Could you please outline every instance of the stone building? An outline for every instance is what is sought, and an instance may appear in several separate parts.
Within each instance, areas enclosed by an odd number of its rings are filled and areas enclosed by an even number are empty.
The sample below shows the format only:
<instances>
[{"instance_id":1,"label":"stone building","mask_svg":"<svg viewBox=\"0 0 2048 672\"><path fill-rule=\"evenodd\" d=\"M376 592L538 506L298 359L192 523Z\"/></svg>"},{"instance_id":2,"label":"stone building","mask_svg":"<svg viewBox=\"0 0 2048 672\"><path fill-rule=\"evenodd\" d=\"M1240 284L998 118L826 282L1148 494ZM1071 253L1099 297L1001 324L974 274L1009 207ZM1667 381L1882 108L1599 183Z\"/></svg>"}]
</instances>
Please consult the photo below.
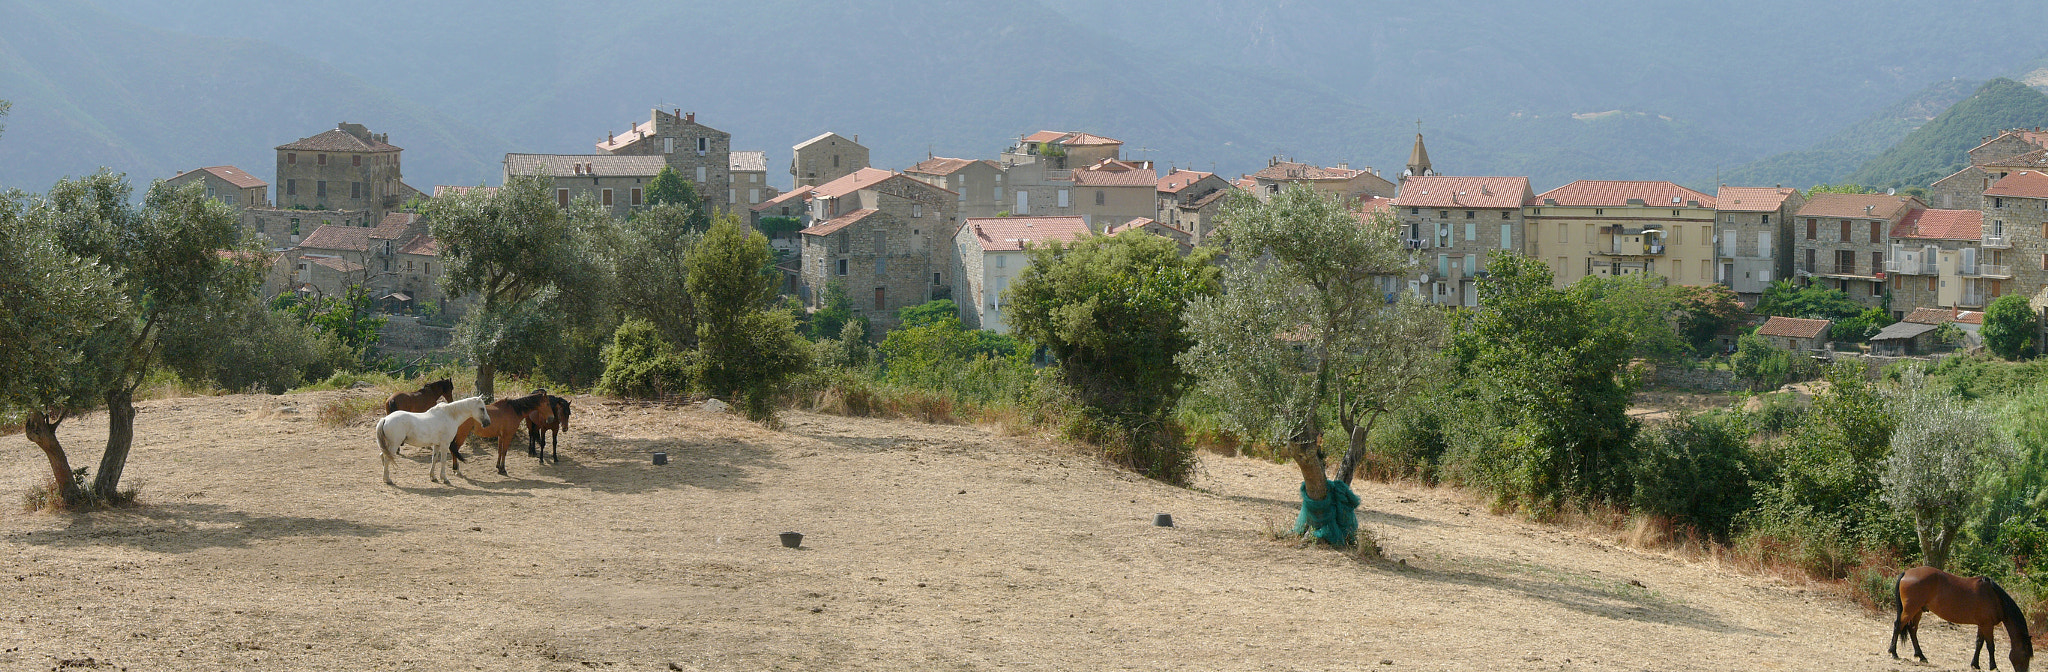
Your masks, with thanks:
<instances>
[{"instance_id":1,"label":"stone building","mask_svg":"<svg viewBox=\"0 0 2048 672\"><path fill-rule=\"evenodd\" d=\"M2020 294L2031 297L2048 289L2048 171L2024 170L2009 175L1996 182L1983 193L1983 228L1981 245L1993 272L2002 272L2005 276L1983 275L1981 280L1985 302L2005 294Z\"/></svg>"},{"instance_id":2,"label":"stone building","mask_svg":"<svg viewBox=\"0 0 2048 672\"><path fill-rule=\"evenodd\" d=\"M1537 195L1524 210L1524 252L1551 265L1557 286L1562 287L1588 276L1611 276L1654 273L1674 284L1699 286L1718 282L1714 247L1715 201L1712 196L1665 181L1614 181L1580 180Z\"/></svg>"},{"instance_id":3,"label":"stone building","mask_svg":"<svg viewBox=\"0 0 2048 672\"><path fill-rule=\"evenodd\" d=\"M610 155L659 157L697 187L704 202L712 212L728 212L733 208L728 198L734 185L731 174L731 134L697 123L694 112L684 113L679 109L672 112L653 109L648 122L634 124L624 135L609 135L606 141L596 143L597 153Z\"/></svg>"},{"instance_id":4,"label":"stone building","mask_svg":"<svg viewBox=\"0 0 2048 672\"><path fill-rule=\"evenodd\" d=\"M730 164L731 186L728 190L728 202L732 204L732 211L737 214L750 213L753 207L772 199L781 194L779 190L767 184L765 151L735 151L730 154Z\"/></svg>"},{"instance_id":5,"label":"stone building","mask_svg":"<svg viewBox=\"0 0 2048 672\"><path fill-rule=\"evenodd\" d=\"M763 220L773 218L786 218L798 220L799 228L806 227L811 223L809 198L812 188L800 186L798 189L782 193L750 208L748 223L754 230L763 231ZM801 231L788 231L769 236L771 246L783 251L798 251L801 247Z\"/></svg>"},{"instance_id":6,"label":"stone building","mask_svg":"<svg viewBox=\"0 0 2048 672\"><path fill-rule=\"evenodd\" d=\"M946 278L951 268L951 250L944 242L958 225L956 194L891 171L865 168L810 190L811 226L802 230L801 268L798 274L798 292L806 307L817 308L828 282L843 282L857 312L868 319L877 334L897 324L895 310L951 295Z\"/></svg>"},{"instance_id":7,"label":"stone building","mask_svg":"<svg viewBox=\"0 0 2048 672\"><path fill-rule=\"evenodd\" d=\"M285 209L270 207L253 207L242 210L240 220L242 229L266 240L271 250L285 250L298 245L305 237L321 227L330 226L368 228L376 223L370 210L331 210Z\"/></svg>"},{"instance_id":8,"label":"stone building","mask_svg":"<svg viewBox=\"0 0 2048 672\"><path fill-rule=\"evenodd\" d=\"M1434 176L1438 174L1434 171L1427 154L1422 134L1418 133L1411 151L1411 155L1404 169L1401 179L1403 184L1411 177L1421 177Z\"/></svg>"},{"instance_id":9,"label":"stone building","mask_svg":"<svg viewBox=\"0 0 2048 672\"><path fill-rule=\"evenodd\" d=\"M1810 319L1773 316L1757 329L1756 334L1765 338L1773 345L1797 354L1826 351L1829 343L1829 331L1833 322L1823 319Z\"/></svg>"},{"instance_id":10,"label":"stone building","mask_svg":"<svg viewBox=\"0 0 2048 672\"><path fill-rule=\"evenodd\" d=\"M182 172L166 181L169 186L180 187L195 182L202 183L207 197L212 198L238 210L254 207L268 208L272 206L268 195L268 183L234 166L214 166Z\"/></svg>"},{"instance_id":11,"label":"stone building","mask_svg":"<svg viewBox=\"0 0 2048 672\"><path fill-rule=\"evenodd\" d=\"M1896 319L1917 308L1954 308L1960 306L1980 307L1985 299L1986 281L1995 282L2010 278L2010 267L1986 264L1981 246L1984 212L1977 210L1924 209L1908 212L1890 232L1890 251L1883 270L1891 296L1890 309Z\"/></svg>"},{"instance_id":12,"label":"stone building","mask_svg":"<svg viewBox=\"0 0 2048 672\"><path fill-rule=\"evenodd\" d=\"M300 275L296 288L303 293L327 296L338 296L348 285L359 284L370 289L378 299L394 292L406 291L410 297L418 297L430 290L438 298L437 276L430 275L432 269L419 267L417 271L422 277L407 283L403 251L421 238L427 238L425 222L417 214L400 212L388 215L374 227L328 225L315 229L285 255L295 260Z\"/></svg>"},{"instance_id":13,"label":"stone building","mask_svg":"<svg viewBox=\"0 0 2048 672\"><path fill-rule=\"evenodd\" d=\"M2015 172L2026 170L2040 171L2048 170L2048 150L2037 149L2014 156L1991 160L1982 164L1968 166L1930 185L1928 197L1929 206L1948 209L1979 209L1983 208L1982 195L1991 185Z\"/></svg>"},{"instance_id":14,"label":"stone building","mask_svg":"<svg viewBox=\"0 0 2048 672\"><path fill-rule=\"evenodd\" d=\"M1844 292L1851 298L1873 307L1883 303L1885 293L1884 260L1890 249L1889 232L1914 211L1925 209L1925 205L1913 197L1879 194L1816 194L1797 211L1794 224L1795 276L1807 283L1817 282Z\"/></svg>"},{"instance_id":15,"label":"stone building","mask_svg":"<svg viewBox=\"0 0 2048 672\"><path fill-rule=\"evenodd\" d=\"M857 142L857 134L851 139L832 132L827 132L792 147L793 153L790 171L794 186L799 188L825 184L870 166L870 150Z\"/></svg>"},{"instance_id":16,"label":"stone building","mask_svg":"<svg viewBox=\"0 0 2048 672\"><path fill-rule=\"evenodd\" d=\"M275 206L282 209L337 210L367 210L371 221L381 220L384 215L402 209L407 200L422 194L402 183L401 148L388 144L388 135L371 133L364 125L342 122L334 129L277 147Z\"/></svg>"},{"instance_id":17,"label":"stone building","mask_svg":"<svg viewBox=\"0 0 2048 672\"><path fill-rule=\"evenodd\" d=\"M2048 148L2048 132L2039 127L2031 129L2007 129L1994 136L1988 136L1977 146L1967 152L1971 165L1986 165L1994 161L2011 157L2041 149Z\"/></svg>"},{"instance_id":18,"label":"stone building","mask_svg":"<svg viewBox=\"0 0 2048 672\"><path fill-rule=\"evenodd\" d=\"M1177 169L1170 171L1156 182L1157 213L1153 218L1163 225L1191 233L1193 245L1200 245L1214 232L1223 200L1236 189L1231 183L1210 172Z\"/></svg>"},{"instance_id":19,"label":"stone building","mask_svg":"<svg viewBox=\"0 0 2048 672\"><path fill-rule=\"evenodd\" d=\"M978 160L932 156L903 172L910 177L957 193L958 209L962 217L991 217L1007 209L1003 191L1004 169L992 160Z\"/></svg>"},{"instance_id":20,"label":"stone building","mask_svg":"<svg viewBox=\"0 0 2048 672\"><path fill-rule=\"evenodd\" d=\"M1478 305L1476 276L1484 270L1488 254L1497 250L1524 252L1524 209L1536 199L1527 177L1467 177L1424 174L1405 177L1400 194L1390 202L1392 215L1408 248L1416 251L1428 278L1425 286L1416 287L1425 299L1441 304L1474 307Z\"/></svg>"},{"instance_id":21,"label":"stone building","mask_svg":"<svg viewBox=\"0 0 2048 672\"><path fill-rule=\"evenodd\" d=\"M1372 168L1352 169L1346 162L1328 168L1276 158L1270 159L1267 167L1248 176L1257 186L1252 192L1263 200L1278 193L1289 183L1303 183L1321 193L1338 196L1348 201L1359 201L1371 197L1394 197L1397 192L1396 185L1379 176Z\"/></svg>"},{"instance_id":22,"label":"stone building","mask_svg":"<svg viewBox=\"0 0 2048 672\"><path fill-rule=\"evenodd\" d=\"M1039 217L968 218L952 237L956 261L952 295L960 311L960 318L967 327L1008 333L1010 328L1006 320L1005 293L1014 280L1029 264L1028 248L1051 241L1070 243L1090 235L1089 224L1077 215Z\"/></svg>"},{"instance_id":23,"label":"stone building","mask_svg":"<svg viewBox=\"0 0 2048 672\"><path fill-rule=\"evenodd\" d=\"M658 156L520 154L508 152L503 161L503 179L508 182L515 176L544 176L552 179L557 206L566 208L579 198L590 198L617 219L625 219L646 204L645 188L667 164Z\"/></svg>"},{"instance_id":24,"label":"stone building","mask_svg":"<svg viewBox=\"0 0 2048 672\"><path fill-rule=\"evenodd\" d=\"M1053 214L1082 216L1096 231L1103 232L1109 227L1138 218L1150 218L1158 213L1156 188L1159 178L1150 162L1128 162L1115 159L1105 159L1096 163L1071 171L1068 181L1071 187L1060 189L1056 180Z\"/></svg>"},{"instance_id":25,"label":"stone building","mask_svg":"<svg viewBox=\"0 0 2048 672\"><path fill-rule=\"evenodd\" d=\"M1108 227L1104 234L1109 236L1146 234L1166 238L1177 243L1183 256L1189 254L1194 249L1193 236L1191 232L1179 229L1150 218L1135 218L1124 223Z\"/></svg>"},{"instance_id":26,"label":"stone building","mask_svg":"<svg viewBox=\"0 0 2048 672\"><path fill-rule=\"evenodd\" d=\"M1774 281L1792 277L1792 218L1805 201L1803 193L1791 188L1734 187L1721 186L1715 198L1720 227L1715 240L1717 247L1718 278L1745 300L1754 303Z\"/></svg>"}]
</instances>

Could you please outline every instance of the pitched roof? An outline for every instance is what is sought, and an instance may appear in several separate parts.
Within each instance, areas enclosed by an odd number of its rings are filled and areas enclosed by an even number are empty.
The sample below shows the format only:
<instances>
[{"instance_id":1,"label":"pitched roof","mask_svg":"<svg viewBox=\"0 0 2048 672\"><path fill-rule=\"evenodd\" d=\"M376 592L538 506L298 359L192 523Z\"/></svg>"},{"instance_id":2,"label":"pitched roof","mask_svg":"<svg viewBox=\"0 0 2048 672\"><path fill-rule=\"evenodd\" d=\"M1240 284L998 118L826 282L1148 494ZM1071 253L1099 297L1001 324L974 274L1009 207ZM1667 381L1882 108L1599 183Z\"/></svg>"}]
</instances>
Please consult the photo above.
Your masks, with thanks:
<instances>
[{"instance_id":1,"label":"pitched roof","mask_svg":"<svg viewBox=\"0 0 2048 672\"><path fill-rule=\"evenodd\" d=\"M1870 341L1889 340L1908 340L1937 329L1939 325L1901 321L1887 326L1871 337Z\"/></svg>"},{"instance_id":2,"label":"pitched roof","mask_svg":"<svg viewBox=\"0 0 2048 672\"><path fill-rule=\"evenodd\" d=\"M1903 215L1919 202L1911 197L1881 194L1836 194L1825 193L1812 196L1798 211L1797 217L1872 218L1891 220Z\"/></svg>"},{"instance_id":3,"label":"pitched roof","mask_svg":"<svg viewBox=\"0 0 2048 672\"><path fill-rule=\"evenodd\" d=\"M734 151L729 153L729 171L766 172L765 151Z\"/></svg>"},{"instance_id":4,"label":"pitched roof","mask_svg":"<svg viewBox=\"0 0 2048 672\"><path fill-rule=\"evenodd\" d=\"M1175 193L1207 178L1214 177L1215 173L1181 169L1173 171L1158 179L1155 188L1159 193Z\"/></svg>"},{"instance_id":5,"label":"pitched roof","mask_svg":"<svg viewBox=\"0 0 2048 672\"><path fill-rule=\"evenodd\" d=\"M1032 134L1028 135L1023 138L1023 142L1032 142L1036 143L1049 142L1054 142L1069 135L1069 133L1056 131L1041 130Z\"/></svg>"},{"instance_id":6,"label":"pitched roof","mask_svg":"<svg viewBox=\"0 0 2048 672\"><path fill-rule=\"evenodd\" d=\"M1915 309L1900 321L1920 324L1937 325L1957 320L1958 310L1950 308L1936 308L1922 307Z\"/></svg>"},{"instance_id":7,"label":"pitched roof","mask_svg":"<svg viewBox=\"0 0 2048 672\"><path fill-rule=\"evenodd\" d=\"M2048 149L2039 149L2012 156L1985 162L1981 166L1986 167L2009 168L2039 168L2048 167Z\"/></svg>"},{"instance_id":8,"label":"pitched roof","mask_svg":"<svg viewBox=\"0 0 2048 672\"><path fill-rule=\"evenodd\" d=\"M600 154L586 155L524 154L507 153L503 162L512 175L543 175L553 177L651 177L659 173L667 164L661 156L633 156Z\"/></svg>"},{"instance_id":9,"label":"pitched roof","mask_svg":"<svg viewBox=\"0 0 2048 672\"><path fill-rule=\"evenodd\" d=\"M1890 233L1890 237L1953 240L1980 240L1982 235L1983 213L1979 210L1925 209L1911 211L1894 226Z\"/></svg>"},{"instance_id":10,"label":"pitched roof","mask_svg":"<svg viewBox=\"0 0 2048 672\"><path fill-rule=\"evenodd\" d=\"M471 193L474 192L486 196L493 195L499 187L481 186L436 185L432 194L433 198Z\"/></svg>"},{"instance_id":11,"label":"pitched roof","mask_svg":"<svg viewBox=\"0 0 2048 672\"><path fill-rule=\"evenodd\" d=\"M238 188L245 188L268 187L267 182L253 176L234 166L216 166L201 168L179 174L177 177L182 177L196 171L212 174Z\"/></svg>"},{"instance_id":12,"label":"pitched roof","mask_svg":"<svg viewBox=\"0 0 2048 672\"><path fill-rule=\"evenodd\" d=\"M1999 180L1983 193L1987 196L2038 198L2048 198L2048 173L2030 170L2013 173Z\"/></svg>"},{"instance_id":13,"label":"pitched roof","mask_svg":"<svg viewBox=\"0 0 2048 672\"><path fill-rule=\"evenodd\" d=\"M611 151L623 148L655 133L654 119L636 124L633 128L624 134L608 136L606 141L595 143L595 147L601 150Z\"/></svg>"},{"instance_id":14,"label":"pitched roof","mask_svg":"<svg viewBox=\"0 0 2048 672\"><path fill-rule=\"evenodd\" d=\"M976 163L976 160L959 158L939 157L930 157L907 169L903 172L931 175L949 175Z\"/></svg>"},{"instance_id":15,"label":"pitched roof","mask_svg":"<svg viewBox=\"0 0 2048 672\"><path fill-rule=\"evenodd\" d=\"M1798 338L1813 338L1819 336L1827 330L1833 322L1823 319L1811 319L1771 316L1757 331L1758 335Z\"/></svg>"},{"instance_id":16,"label":"pitched roof","mask_svg":"<svg viewBox=\"0 0 2048 672\"><path fill-rule=\"evenodd\" d=\"M363 265L352 262L336 257L323 256L309 258L312 263L344 273L356 272L366 270Z\"/></svg>"},{"instance_id":17,"label":"pitched roof","mask_svg":"<svg viewBox=\"0 0 2048 672\"><path fill-rule=\"evenodd\" d=\"M353 152L399 152L400 148L372 138L366 139L337 128L287 144L275 148L279 150Z\"/></svg>"},{"instance_id":18,"label":"pitched roof","mask_svg":"<svg viewBox=\"0 0 2048 672\"><path fill-rule=\"evenodd\" d=\"M1956 321L1963 324L1982 325L1984 315L1983 311L1959 311Z\"/></svg>"},{"instance_id":19,"label":"pitched roof","mask_svg":"<svg viewBox=\"0 0 2048 672\"><path fill-rule=\"evenodd\" d=\"M1781 208L1786 200L1799 191L1791 188L1773 187L1738 187L1720 186L1715 201L1718 210L1726 212L1774 212Z\"/></svg>"},{"instance_id":20,"label":"pitched roof","mask_svg":"<svg viewBox=\"0 0 2048 672\"><path fill-rule=\"evenodd\" d=\"M1579 180L1537 195L1535 204L1565 206L1626 207L1631 199L1639 199L1645 207L1715 207L1716 201L1712 196L1666 181L1635 181Z\"/></svg>"},{"instance_id":21,"label":"pitched roof","mask_svg":"<svg viewBox=\"0 0 2048 672\"><path fill-rule=\"evenodd\" d=\"M861 209L824 222L821 222L800 231L805 235L822 236L829 235L876 214L882 211L871 209Z\"/></svg>"},{"instance_id":22,"label":"pitched roof","mask_svg":"<svg viewBox=\"0 0 2048 672\"><path fill-rule=\"evenodd\" d=\"M860 169L854 172L813 188L812 195L817 198L836 198L858 191L871 188L878 184L897 178L903 178L904 182L923 188L951 194L955 192L920 181L908 178L892 171L869 167Z\"/></svg>"},{"instance_id":23,"label":"pitched roof","mask_svg":"<svg viewBox=\"0 0 2048 672\"><path fill-rule=\"evenodd\" d=\"M431 236L422 235L414 238L399 249L399 253L422 256L438 256L438 241Z\"/></svg>"},{"instance_id":24,"label":"pitched roof","mask_svg":"<svg viewBox=\"0 0 2048 672\"><path fill-rule=\"evenodd\" d=\"M2026 129L2008 129L1988 138L1970 150L1973 152L2001 139L2010 136L2016 137L2021 140L2039 147L2048 147L2048 133L2037 128L2032 130Z\"/></svg>"},{"instance_id":25,"label":"pitched roof","mask_svg":"<svg viewBox=\"0 0 2048 672\"><path fill-rule=\"evenodd\" d=\"M302 248L355 251L360 252L368 251L371 247L371 228L328 224L317 228L297 245Z\"/></svg>"},{"instance_id":26,"label":"pitched roof","mask_svg":"<svg viewBox=\"0 0 2048 672\"><path fill-rule=\"evenodd\" d=\"M1049 143L1076 146L1107 145L1122 145L1121 141L1106 137L1087 133L1042 130L1023 137L1023 142L1038 143Z\"/></svg>"},{"instance_id":27,"label":"pitched roof","mask_svg":"<svg viewBox=\"0 0 2048 672\"><path fill-rule=\"evenodd\" d=\"M792 147L799 150L830 138L838 138L852 144L858 145L859 143L833 132L828 131L798 144Z\"/></svg>"},{"instance_id":28,"label":"pitched roof","mask_svg":"<svg viewBox=\"0 0 2048 672\"><path fill-rule=\"evenodd\" d=\"M809 188L800 187L791 191L780 194L751 208L752 211L764 212L772 207L778 207L793 201L800 202L807 199L812 192Z\"/></svg>"},{"instance_id":29,"label":"pitched roof","mask_svg":"<svg viewBox=\"0 0 2048 672\"><path fill-rule=\"evenodd\" d=\"M1135 229L1141 229L1147 225L1159 223L1152 218L1138 217L1130 220L1122 224L1113 225L1106 229L1106 234L1113 235Z\"/></svg>"},{"instance_id":30,"label":"pitched roof","mask_svg":"<svg viewBox=\"0 0 2048 672\"><path fill-rule=\"evenodd\" d=\"M420 214L408 212L393 212L387 214L381 219L376 227L370 229L370 238L375 239L399 239L421 218Z\"/></svg>"},{"instance_id":31,"label":"pitched roof","mask_svg":"<svg viewBox=\"0 0 2048 672\"><path fill-rule=\"evenodd\" d=\"M1394 204L1402 207L1479 208L1515 208L1525 205L1530 192L1528 178L1521 177L1415 176L1411 176L1404 182Z\"/></svg>"},{"instance_id":32,"label":"pitched roof","mask_svg":"<svg viewBox=\"0 0 2048 672\"><path fill-rule=\"evenodd\" d=\"M1370 221L1372 214L1381 211L1390 211L1398 205L1396 199L1372 196L1362 200L1357 211L1361 223Z\"/></svg>"},{"instance_id":33,"label":"pitched roof","mask_svg":"<svg viewBox=\"0 0 2048 672\"><path fill-rule=\"evenodd\" d=\"M1363 170L1340 167L1325 168L1297 162L1279 161L1249 176L1256 179L1277 180L1350 180L1368 172Z\"/></svg>"},{"instance_id":34,"label":"pitched roof","mask_svg":"<svg viewBox=\"0 0 2048 672\"><path fill-rule=\"evenodd\" d=\"M1090 233L1086 220L1079 216L1050 216L1044 217L973 218L966 219L962 226L974 234L983 252L1023 250L1025 245L1052 240L1072 242Z\"/></svg>"},{"instance_id":35,"label":"pitched roof","mask_svg":"<svg viewBox=\"0 0 2048 672\"><path fill-rule=\"evenodd\" d=\"M1157 185L1158 178L1154 170L1131 163L1114 160L1106 160L1082 169L1073 171L1071 175L1073 183L1077 186L1106 186L1125 187L1136 186L1153 187Z\"/></svg>"}]
</instances>

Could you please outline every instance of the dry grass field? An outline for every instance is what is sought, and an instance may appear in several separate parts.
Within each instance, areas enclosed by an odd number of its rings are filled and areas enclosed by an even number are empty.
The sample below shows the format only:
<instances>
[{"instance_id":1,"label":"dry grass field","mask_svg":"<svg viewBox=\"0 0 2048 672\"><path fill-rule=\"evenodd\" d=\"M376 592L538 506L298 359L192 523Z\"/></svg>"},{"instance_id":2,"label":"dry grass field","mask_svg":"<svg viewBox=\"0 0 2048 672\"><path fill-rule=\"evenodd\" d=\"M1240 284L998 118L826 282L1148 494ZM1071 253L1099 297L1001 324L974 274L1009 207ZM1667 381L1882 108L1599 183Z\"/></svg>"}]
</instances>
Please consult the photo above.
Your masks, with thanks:
<instances>
[{"instance_id":1,"label":"dry grass field","mask_svg":"<svg viewBox=\"0 0 2048 672\"><path fill-rule=\"evenodd\" d=\"M427 482L426 450L408 447L387 487L366 421L329 426L320 410L373 391L169 399L142 404L129 476L141 488L140 507L91 514L0 512L0 669L289 670L1880 670L1921 668L1882 655L1888 624L1833 597L1706 563L1689 563L1490 513L1452 491L1361 483L1361 520L1383 538L1387 559L1364 559L1273 538L1292 521L1298 472L1288 465L1208 455L1196 489L1178 489L1131 477L1045 441L973 428L790 413L781 432L703 410L579 398L559 465L538 466L519 449L502 477L474 450L452 487ZM46 473L39 453L17 434L0 485L12 500ZM1922 641L1940 668L1966 666L1969 633L1930 625ZM104 415L71 421L61 434L89 465L104 434ZM778 545L781 531L804 532L800 550ZM1172 513L1176 528L1153 527L1153 513Z\"/></svg>"}]
</instances>

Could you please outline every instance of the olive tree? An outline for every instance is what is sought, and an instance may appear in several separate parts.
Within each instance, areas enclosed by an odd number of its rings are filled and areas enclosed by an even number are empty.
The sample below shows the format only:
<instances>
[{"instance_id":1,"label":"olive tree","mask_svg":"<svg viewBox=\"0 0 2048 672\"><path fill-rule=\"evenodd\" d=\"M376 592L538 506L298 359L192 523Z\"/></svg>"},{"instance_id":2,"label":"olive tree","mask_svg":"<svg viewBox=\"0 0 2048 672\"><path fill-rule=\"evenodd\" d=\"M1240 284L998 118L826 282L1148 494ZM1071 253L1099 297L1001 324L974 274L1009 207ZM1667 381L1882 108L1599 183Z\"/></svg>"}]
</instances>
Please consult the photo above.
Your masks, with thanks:
<instances>
[{"instance_id":1,"label":"olive tree","mask_svg":"<svg viewBox=\"0 0 2048 672\"><path fill-rule=\"evenodd\" d=\"M1983 316L1982 337L1987 348L2003 358L2010 360L2020 359L2032 353L2037 332L2039 328L2038 317L2024 295L2007 295L1995 299L1987 308Z\"/></svg>"},{"instance_id":2,"label":"olive tree","mask_svg":"<svg viewBox=\"0 0 2048 672\"><path fill-rule=\"evenodd\" d=\"M1375 423L1434 376L1445 331L1443 314L1407 291L1390 303L1388 288L1417 265L1402 245L1390 217L1378 212L1365 222L1342 202L1296 185L1263 202L1240 196L1226 204L1218 231L1229 260L1223 278L1224 293L1190 300L1186 319L1195 344L1179 360L1198 376L1200 389L1218 401L1225 421L1233 430L1283 446L1302 472L1303 513L1296 528L1334 544L1349 543L1355 531L1356 496L1349 489ZM1347 449L1333 480L1321 447L1326 414L1347 434Z\"/></svg>"},{"instance_id":3,"label":"olive tree","mask_svg":"<svg viewBox=\"0 0 2048 672\"><path fill-rule=\"evenodd\" d=\"M1941 569L1975 502L1980 478L1989 464L2014 457L2014 452L1994 428L1992 415L1974 404L1947 393L1922 386L1918 370L1907 373L1902 391L1894 401L1898 419L1881 477L1883 501L1913 520L1925 564Z\"/></svg>"},{"instance_id":4,"label":"olive tree","mask_svg":"<svg viewBox=\"0 0 2048 672\"><path fill-rule=\"evenodd\" d=\"M793 316L787 311L771 308L780 279L767 264L773 258L764 235L749 230L733 216L716 217L710 229L689 254L687 286L698 308L697 326L699 381L707 393L731 400L752 419L772 422L775 399L793 378L809 367L808 350L797 332Z\"/></svg>"},{"instance_id":5,"label":"olive tree","mask_svg":"<svg viewBox=\"0 0 2048 672\"><path fill-rule=\"evenodd\" d=\"M643 319L652 324L660 335L672 345L681 348L690 348L696 345L695 305L686 285L688 270L686 260L706 228L697 223L701 209L682 204L659 203L639 212L619 227L619 235L614 238L609 257L616 282L613 298L626 317Z\"/></svg>"}]
</instances>

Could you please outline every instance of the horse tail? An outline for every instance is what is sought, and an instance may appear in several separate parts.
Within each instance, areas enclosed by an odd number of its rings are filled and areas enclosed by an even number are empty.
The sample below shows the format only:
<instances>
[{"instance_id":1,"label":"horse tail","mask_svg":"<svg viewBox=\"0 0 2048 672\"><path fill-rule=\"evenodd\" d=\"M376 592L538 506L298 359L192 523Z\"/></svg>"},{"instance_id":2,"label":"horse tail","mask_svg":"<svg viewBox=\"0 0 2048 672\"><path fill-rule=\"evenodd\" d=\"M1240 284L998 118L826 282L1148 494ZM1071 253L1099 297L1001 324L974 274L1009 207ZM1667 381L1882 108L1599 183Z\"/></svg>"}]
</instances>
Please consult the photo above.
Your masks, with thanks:
<instances>
[{"instance_id":1,"label":"horse tail","mask_svg":"<svg viewBox=\"0 0 2048 672\"><path fill-rule=\"evenodd\" d=\"M1901 587L1904 575L1902 571L1895 579L1892 594L1894 601L1894 607L1896 616L1895 623L1904 621Z\"/></svg>"}]
</instances>

